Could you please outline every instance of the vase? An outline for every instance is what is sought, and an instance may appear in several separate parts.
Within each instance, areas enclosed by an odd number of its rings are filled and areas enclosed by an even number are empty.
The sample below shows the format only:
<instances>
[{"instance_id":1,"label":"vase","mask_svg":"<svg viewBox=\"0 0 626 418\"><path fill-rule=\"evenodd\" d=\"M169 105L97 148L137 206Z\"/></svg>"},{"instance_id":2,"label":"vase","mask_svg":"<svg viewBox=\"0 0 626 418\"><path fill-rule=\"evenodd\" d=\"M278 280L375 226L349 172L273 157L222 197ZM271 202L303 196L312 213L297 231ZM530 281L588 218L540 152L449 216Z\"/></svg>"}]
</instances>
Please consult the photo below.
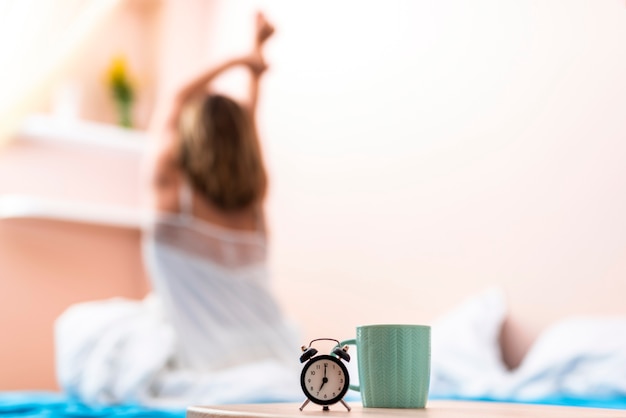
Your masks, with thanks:
<instances>
[{"instance_id":1,"label":"vase","mask_svg":"<svg viewBox=\"0 0 626 418\"><path fill-rule=\"evenodd\" d=\"M128 101L118 100L116 103L118 120L118 124L123 127L128 128L132 128L133 124L132 115L132 101Z\"/></svg>"}]
</instances>

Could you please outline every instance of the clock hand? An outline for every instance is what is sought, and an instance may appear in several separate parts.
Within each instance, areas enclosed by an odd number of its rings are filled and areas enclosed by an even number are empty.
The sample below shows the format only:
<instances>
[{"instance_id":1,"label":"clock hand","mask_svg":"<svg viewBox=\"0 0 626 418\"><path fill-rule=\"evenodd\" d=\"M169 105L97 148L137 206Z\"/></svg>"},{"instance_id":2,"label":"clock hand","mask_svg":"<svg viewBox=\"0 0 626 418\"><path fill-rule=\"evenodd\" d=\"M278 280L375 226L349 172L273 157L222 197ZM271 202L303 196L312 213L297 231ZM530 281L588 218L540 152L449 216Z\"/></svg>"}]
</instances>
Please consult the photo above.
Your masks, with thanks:
<instances>
[{"instance_id":1,"label":"clock hand","mask_svg":"<svg viewBox=\"0 0 626 418\"><path fill-rule=\"evenodd\" d=\"M320 387L318 391L321 391L322 387L323 389L324 384L328 382L328 378L326 376L326 369L327 367L325 363L324 372L324 376L322 381L322 385Z\"/></svg>"},{"instance_id":2,"label":"clock hand","mask_svg":"<svg viewBox=\"0 0 626 418\"><path fill-rule=\"evenodd\" d=\"M319 389L318 391L322 391L321 390L324 385L324 384L328 382L328 379L325 377L324 376L322 383L322 384Z\"/></svg>"}]
</instances>

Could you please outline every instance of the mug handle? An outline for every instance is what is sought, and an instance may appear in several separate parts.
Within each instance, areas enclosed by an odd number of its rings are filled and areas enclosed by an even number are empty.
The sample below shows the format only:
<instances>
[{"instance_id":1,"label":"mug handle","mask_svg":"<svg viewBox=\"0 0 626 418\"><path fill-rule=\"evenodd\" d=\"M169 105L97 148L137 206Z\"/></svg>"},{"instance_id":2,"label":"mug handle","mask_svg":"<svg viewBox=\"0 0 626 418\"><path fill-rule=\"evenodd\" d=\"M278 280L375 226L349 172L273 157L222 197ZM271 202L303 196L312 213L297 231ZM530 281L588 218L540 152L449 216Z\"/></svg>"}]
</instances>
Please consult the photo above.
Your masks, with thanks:
<instances>
[{"instance_id":1,"label":"mug handle","mask_svg":"<svg viewBox=\"0 0 626 418\"><path fill-rule=\"evenodd\" d=\"M356 339L349 339L347 340L341 341L338 345L338 347L341 347L345 345L352 345L356 347ZM360 392L360 386L350 384L349 387L352 391L353 390Z\"/></svg>"}]
</instances>

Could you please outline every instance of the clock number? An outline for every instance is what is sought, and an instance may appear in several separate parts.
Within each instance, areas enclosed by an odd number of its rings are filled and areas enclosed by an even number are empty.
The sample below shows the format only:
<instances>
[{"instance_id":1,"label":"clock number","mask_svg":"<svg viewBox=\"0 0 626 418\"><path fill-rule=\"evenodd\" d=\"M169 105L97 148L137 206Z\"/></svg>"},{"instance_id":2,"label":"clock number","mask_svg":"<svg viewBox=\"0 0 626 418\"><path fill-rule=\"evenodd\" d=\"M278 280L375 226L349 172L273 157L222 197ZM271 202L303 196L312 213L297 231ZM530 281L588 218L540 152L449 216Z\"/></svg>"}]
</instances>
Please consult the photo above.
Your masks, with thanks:
<instances>
[{"instance_id":1,"label":"clock number","mask_svg":"<svg viewBox=\"0 0 626 418\"><path fill-rule=\"evenodd\" d=\"M341 380L340 378L339 383L343 383L344 382L342 378ZM310 380L309 381L310 383Z\"/></svg>"}]
</instances>

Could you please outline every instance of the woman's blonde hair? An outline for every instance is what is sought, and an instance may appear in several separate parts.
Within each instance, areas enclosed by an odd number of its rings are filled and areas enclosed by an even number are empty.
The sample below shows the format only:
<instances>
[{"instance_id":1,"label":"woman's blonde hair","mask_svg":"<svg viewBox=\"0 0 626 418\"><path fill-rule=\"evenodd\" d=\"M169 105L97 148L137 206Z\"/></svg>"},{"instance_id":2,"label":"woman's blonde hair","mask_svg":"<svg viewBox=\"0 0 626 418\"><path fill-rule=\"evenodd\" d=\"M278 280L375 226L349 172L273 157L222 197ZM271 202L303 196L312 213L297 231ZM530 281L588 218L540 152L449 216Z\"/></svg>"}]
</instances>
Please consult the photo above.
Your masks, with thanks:
<instances>
[{"instance_id":1,"label":"woman's blonde hair","mask_svg":"<svg viewBox=\"0 0 626 418\"><path fill-rule=\"evenodd\" d=\"M222 95L211 94L202 99L194 101L185 106L180 119L179 132L181 136L180 165L194 189L198 190L220 209L227 210L244 209L262 200L265 195L267 184L267 177L257 136L249 113L233 100Z\"/></svg>"}]
</instances>

